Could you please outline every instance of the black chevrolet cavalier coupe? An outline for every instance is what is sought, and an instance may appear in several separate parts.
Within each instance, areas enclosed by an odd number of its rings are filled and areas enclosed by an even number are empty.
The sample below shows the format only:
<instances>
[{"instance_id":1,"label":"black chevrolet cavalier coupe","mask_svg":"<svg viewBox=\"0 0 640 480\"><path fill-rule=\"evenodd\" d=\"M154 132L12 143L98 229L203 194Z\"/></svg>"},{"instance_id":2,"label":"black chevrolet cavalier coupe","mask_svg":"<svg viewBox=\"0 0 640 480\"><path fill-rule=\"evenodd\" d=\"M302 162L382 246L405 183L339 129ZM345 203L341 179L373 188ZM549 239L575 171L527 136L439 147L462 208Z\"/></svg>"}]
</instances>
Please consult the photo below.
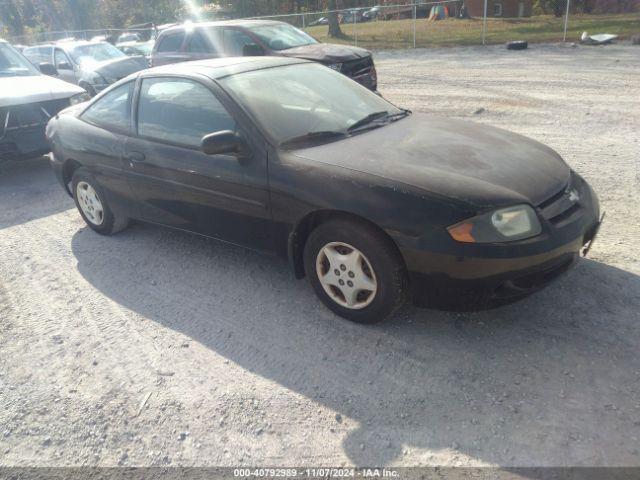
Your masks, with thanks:
<instances>
[{"instance_id":1,"label":"black chevrolet cavalier coupe","mask_svg":"<svg viewBox=\"0 0 640 480\"><path fill-rule=\"evenodd\" d=\"M320 299L337 314L356 322L371 323L385 318L411 296L420 303L457 308L490 306L512 301L540 289L569 268L583 250L588 249L600 225L598 200L592 188L550 148L524 137L495 128L401 110L350 79L322 65L297 59L244 57L191 62L138 72L114 85L89 102L66 109L49 122L47 131L55 174L74 199L83 219L96 232L109 235L121 231L132 218L189 231L287 257L297 278L307 277Z\"/></svg>"}]
</instances>

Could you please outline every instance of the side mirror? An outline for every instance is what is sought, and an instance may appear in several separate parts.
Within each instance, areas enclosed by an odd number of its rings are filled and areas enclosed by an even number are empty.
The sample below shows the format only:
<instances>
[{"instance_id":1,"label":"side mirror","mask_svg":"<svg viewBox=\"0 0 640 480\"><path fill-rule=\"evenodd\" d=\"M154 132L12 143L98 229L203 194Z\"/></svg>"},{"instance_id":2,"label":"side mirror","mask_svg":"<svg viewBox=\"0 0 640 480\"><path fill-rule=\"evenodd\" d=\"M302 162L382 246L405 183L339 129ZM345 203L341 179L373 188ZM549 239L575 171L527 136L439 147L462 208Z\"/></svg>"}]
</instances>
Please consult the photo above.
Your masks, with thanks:
<instances>
[{"instance_id":1,"label":"side mirror","mask_svg":"<svg viewBox=\"0 0 640 480\"><path fill-rule=\"evenodd\" d=\"M261 56L265 55L264 49L260 46L256 44L248 44L243 46L243 56Z\"/></svg>"},{"instance_id":2,"label":"side mirror","mask_svg":"<svg viewBox=\"0 0 640 480\"><path fill-rule=\"evenodd\" d=\"M60 62L59 64L58 62L57 69L60 70L73 70L72 66L67 62Z\"/></svg>"},{"instance_id":3,"label":"side mirror","mask_svg":"<svg viewBox=\"0 0 640 480\"><path fill-rule=\"evenodd\" d=\"M41 73L45 75L54 76L58 74L56 67L53 64L49 63L40 63L39 65L39 69Z\"/></svg>"},{"instance_id":4,"label":"side mirror","mask_svg":"<svg viewBox=\"0 0 640 480\"><path fill-rule=\"evenodd\" d=\"M233 132L229 130L223 130L225 131L214 132L203 137L201 144L201 150L208 155L220 155L224 154L241 156L246 154L248 150L246 143Z\"/></svg>"}]
</instances>

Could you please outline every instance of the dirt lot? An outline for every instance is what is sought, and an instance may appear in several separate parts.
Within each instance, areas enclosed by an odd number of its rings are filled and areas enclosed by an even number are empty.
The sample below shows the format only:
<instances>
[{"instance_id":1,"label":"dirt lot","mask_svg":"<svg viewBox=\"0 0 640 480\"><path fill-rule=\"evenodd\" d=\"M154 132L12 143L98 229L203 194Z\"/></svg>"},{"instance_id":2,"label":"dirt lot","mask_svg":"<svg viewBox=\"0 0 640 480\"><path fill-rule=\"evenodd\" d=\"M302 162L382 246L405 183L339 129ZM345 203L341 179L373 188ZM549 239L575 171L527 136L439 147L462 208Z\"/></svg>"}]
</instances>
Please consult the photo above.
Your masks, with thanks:
<instances>
[{"instance_id":1,"label":"dirt lot","mask_svg":"<svg viewBox=\"0 0 640 480\"><path fill-rule=\"evenodd\" d=\"M0 465L364 465L640 465L640 326L639 195L640 49L629 46L581 48L540 46L515 54L498 47L382 52L377 55L382 94L400 105L504 127L547 142L597 189L608 218L590 257L552 287L523 302L489 312L457 314L408 307L382 326L363 327L340 320L321 306L306 283L293 280L286 262L182 233L139 224L113 238L100 237L87 229L42 159L0 166Z\"/></svg>"}]
</instances>

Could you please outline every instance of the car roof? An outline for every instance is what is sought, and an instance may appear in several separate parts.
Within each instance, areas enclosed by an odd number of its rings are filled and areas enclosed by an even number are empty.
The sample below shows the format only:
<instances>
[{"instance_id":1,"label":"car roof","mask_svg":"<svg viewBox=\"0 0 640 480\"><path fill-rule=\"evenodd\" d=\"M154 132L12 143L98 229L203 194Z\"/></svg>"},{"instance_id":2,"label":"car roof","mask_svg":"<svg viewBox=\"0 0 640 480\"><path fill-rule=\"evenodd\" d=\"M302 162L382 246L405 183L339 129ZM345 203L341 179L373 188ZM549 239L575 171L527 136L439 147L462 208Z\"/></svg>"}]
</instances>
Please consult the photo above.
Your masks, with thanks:
<instances>
[{"instance_id":1,"label":"car roof","mask_svg":"<svg viewBox=\"0 0 640 480\"><path fill-rule=\"evenodd\" d=\"M77 40L72 41L64 41L56 42L54 45L64 50L70 50L76 47L86 45L93 45L109 43L105 41L93 41Z\"/></svg>"},{"instance_id":2,"label":"car roof","mask_svg":"<svg viewBox=\"0 0 640 480\"><path fill-rule=\"evenodd\" d=\"M133 41L121 42L115 45L118 46L135 46L148 44L152 44L155 40L150 40L146 41Z\"/></svg>"},{"instance_id":3,"label":"car roof","mask_svg":"<svg viewBox=\"0 0 640 480\"><path fill-rule=\"evenodd\" d=\"M138 75L142 77L156 76L165 74L176 75L203 75L211 79L218 79L231 75L269 68L296 64L309 63L315 63L310 61L296 58L278 57L261 56L259 57L231 57L201 60L166 65L143 70L133 75L134 76Z\"/></svg>"},{"instance_id":4,"label":"car roof","mask_svg":"<svg viewBox=\"0 0 640 480\"><path fill-rule=\"evenodd\" d=\"M165 29L160 33L163 35L190 29L199 29L215 27L230 26L237 26L244 27L274 25L283 24L283 22L272 20L253 20L239 19L237 20L211 21L203 22L186 23L177 25Z\"/></svg>"}]
</instances>

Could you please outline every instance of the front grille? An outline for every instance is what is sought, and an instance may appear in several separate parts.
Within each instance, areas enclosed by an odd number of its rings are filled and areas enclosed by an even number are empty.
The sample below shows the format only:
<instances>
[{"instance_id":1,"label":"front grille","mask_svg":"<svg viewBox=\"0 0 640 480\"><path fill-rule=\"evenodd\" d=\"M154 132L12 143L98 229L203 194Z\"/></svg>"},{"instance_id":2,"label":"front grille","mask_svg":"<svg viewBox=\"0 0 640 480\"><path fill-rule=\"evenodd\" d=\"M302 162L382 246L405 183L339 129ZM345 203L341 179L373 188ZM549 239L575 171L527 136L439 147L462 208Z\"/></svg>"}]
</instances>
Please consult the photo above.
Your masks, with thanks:
<instances>
[{"instance_id":1,"label":"front grille","mask_svg":"<svg viewBox=\"0 0 640 480\"><path fill-rule=\"evenodd\" d=\"M0 139L8 133L12 131L27 128L43 127L51 117L55 116L58 112L69 105L69 99L59 99L48 101L0 108Z\"/></svg>"},{"instance_id":2,"label":"front grille","mask_svg":"<svg viewBox=\"0 0 640 480\"><path fill-rule=\"evenodd\" d=\"M368 56L364 58L346 62L342 64L341 73L342 73L350 77L357 77L366 74L370 73L373 66L373 60L371 56Z\"/></svg>"},{"instance_id":3,"label":"front grille","mask_svg":"<svg viewBox=\"0 0 640 480\"><path fill-rule=\"evenodd\" d=\"M62 110L70 105L69 98L64 98L62 99L58 99L39 103L43 109L47 111L50 117L52 117L59 113Z\"/></svg>"},{"instance_id":4,"label":"front grille","mask_svg":"<svg viewBox=\"0 0 640 480\"><path fill-rule=\"evenodd\" d=\"M579 195L581 190L577 179L572 172L570 180L562 189L538 205L538 208L541 212L543 217L555 226L560 226L569 220L581 210L580 199ZM578 198L575 198L575 194L578 194Z\"/></svg>"}]
</instances>

